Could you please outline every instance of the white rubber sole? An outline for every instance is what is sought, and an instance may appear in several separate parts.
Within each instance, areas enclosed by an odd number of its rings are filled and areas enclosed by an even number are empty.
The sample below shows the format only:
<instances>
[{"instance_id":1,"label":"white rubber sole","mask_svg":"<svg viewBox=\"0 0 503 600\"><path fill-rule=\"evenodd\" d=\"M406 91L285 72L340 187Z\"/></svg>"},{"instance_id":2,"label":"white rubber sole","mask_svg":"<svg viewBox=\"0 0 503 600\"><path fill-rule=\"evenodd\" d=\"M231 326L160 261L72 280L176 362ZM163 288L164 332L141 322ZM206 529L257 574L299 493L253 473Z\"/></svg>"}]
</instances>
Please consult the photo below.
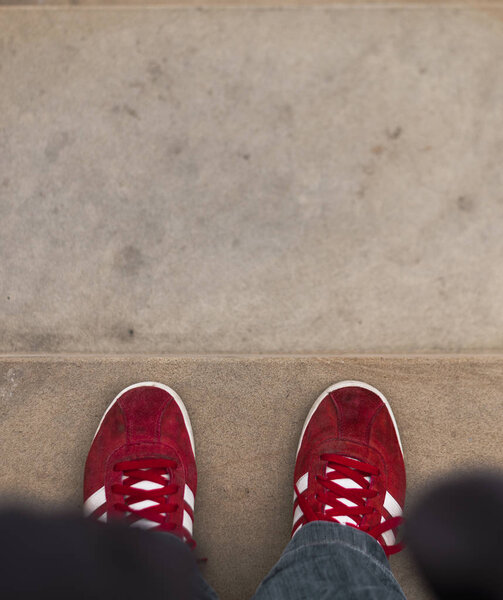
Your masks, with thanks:
<instances>
[{"instance_id":1,"label":"white rubber sole","mask_svg":"<svg viewBox=\"0 0 503 600\"><path fill-rule=\"evenodd\" d=\"M153 387L162 389L171 395L180 409L182 413L185 425L187 428L193 452L195 458L195 446L192 428L187 410L179 395L171 388L163 384L156 382L141 382L129 386L123 389L113 400L106 410L99 424L93 439L95 438L107 414L113 406L120 398L125 393L133 389L141 387Z\"/></svg>"},{"instance_id":2,"label":"white rubber sole","mask_svg":"<svg viewBox=\"0 0 503 600\"><path fill-rule=\"evenodd\" d=\"M333 385L324 390L312 406L304 423L297 450L296 456L298 455L306 429L313 415L323 400L330 392L348 387L359 387L370 391L374 393L382 400L386 407L392 420L403 457L403 449L398 429L397 423L388 401L382 393L374 387L359 381L346 380Z\"/></svg>"}]
</instances>

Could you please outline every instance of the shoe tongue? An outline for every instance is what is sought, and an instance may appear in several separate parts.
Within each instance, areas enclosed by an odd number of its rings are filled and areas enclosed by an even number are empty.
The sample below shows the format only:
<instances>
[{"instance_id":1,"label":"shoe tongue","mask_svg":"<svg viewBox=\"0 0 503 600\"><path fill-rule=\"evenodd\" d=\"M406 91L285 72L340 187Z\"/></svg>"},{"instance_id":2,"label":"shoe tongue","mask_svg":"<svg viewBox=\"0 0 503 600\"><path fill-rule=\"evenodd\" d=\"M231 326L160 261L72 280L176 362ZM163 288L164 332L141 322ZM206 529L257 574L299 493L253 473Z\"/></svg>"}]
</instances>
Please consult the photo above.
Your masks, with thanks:
<instances>
[{"instance_id":1,"label":"shoe tongue","mask_svg":"<svg viewBox=\"0 0 503 600\"><path fill-rule=\"evenodd\" d=\"M342 476L339 478L331 480L346 489L362 489L362 487L352 479ZM348 524L357 526L358 524L352 517L341 515L336 517L332 517L333 520L341 524ZM338 501L350 507L354 507L358 505L355 502L343 497L337 497ZM327 465L325 474L329 475L335 471L335 469ZM328 505L324 505L324 510L328 510L332 507ZM370 483L370 477L366 475L365 480ZM346 457L351 459L358 463L357 459L353 459L352 457ZM355 464L355 468L357 468L357 464Z\"/></svg>"}]
</instances>

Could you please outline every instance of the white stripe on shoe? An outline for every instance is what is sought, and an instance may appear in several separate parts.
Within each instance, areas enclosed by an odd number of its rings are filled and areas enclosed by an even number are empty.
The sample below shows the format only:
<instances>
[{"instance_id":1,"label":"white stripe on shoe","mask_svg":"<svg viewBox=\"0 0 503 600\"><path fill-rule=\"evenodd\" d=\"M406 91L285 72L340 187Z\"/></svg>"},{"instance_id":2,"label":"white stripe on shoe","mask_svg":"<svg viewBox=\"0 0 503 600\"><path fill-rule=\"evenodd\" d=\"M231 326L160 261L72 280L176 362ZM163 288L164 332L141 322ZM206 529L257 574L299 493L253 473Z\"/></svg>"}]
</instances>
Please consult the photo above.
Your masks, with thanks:
<instances>
[{"instance_id":1,"label":"white stripe on shoe","mask_svg":"<svg viewBox=\"0 0 503 600\"><path fill-rule=\"evenodd\" d=\"M395 544L396 540L394 533L390 530L389 530L382 533L381 536L383 540L387 546L391 546ZM381 523L385 522L385 518L381 516Z\"/></svg>"},{"instance_id":2,"label":"white stripe on shoe","mask_svg":"<svg viewBox=\"0 0 503 600\"><path fill-rule=\"evenodd\" d=\"M191 517L188 512L184 509L183 516L183 521L182 526L190 533L191 537L193 533L193 522Z\"/></svg>"},{"instance_id":3,"label":"white stripe on shoe","mask_svg":"<svg viewBox=\"0 0 503 600\"><path fill-rule=\"evenodd\" d=\"M293 519L293 523L292 527L294 527L297 522L303 515L304 514L302 510L298 504L295 509Z\"/></svg>"},{"instance_id":4,"label":"white stripe on shoe","mask_svg":"<svg viewBox=\"0 0 503 600\"><path fill-rule=\"evenodd\" d=\"M390 516L391 517L399 517L403 515L403 511L400 505L392 495L388 492L386 492L384 501L383 506ZM382 533L381 536L383 540L387 546L391 546L395 544L396 538L392 530L389 530ZM386 519L381 515L381 523L383 523Z\"/></svg>"},{"instance_id":5,"label":"white stripe on shoe","mask_svg":"<svg viewBox=\"0 0 503 600\"><path fill-rule=\"evenodd\" d=\"M401 507L392 495L388 492L386 492L384 501L383 505L385 510L388 512L391 517L398 517L402 516L403 512Z\"/></svg>"},{"instance_id":6,"label":"white stripe on shoe","mask_svg":"<svg viewBox=\"0 0 503 600\"><path fill-rule=\"evenodd\" d=\"M83 511L85 516L88 517L104 504L106 501L106 497L105 488L104 486L99 489L88 497L83 506Z\"/></svg>"},{"instance_id":7,"label":"white stripe on shoe","mask_svg":"<svg viewBox=\"0 0 503 600\"><path fill-rule=\"evenodd\" d=\"M303 474L298 480L296 484L296 488L298 489L299 495L306 491L308 486L308 473ZM295 495L298 492L294 491Z\"/></svg>"},{"instance_id":8,"label":"white stripe on shoe","mask_svg":"<svg viewBox=\"0 0 503 600\"><path fill-rule=\"evenodd\" d=\"M195 501L194 494L188 485L186 483L184 490L184 501L189 505L192 510L193 511L194 511Z\"/></svg>"}]
</instances>

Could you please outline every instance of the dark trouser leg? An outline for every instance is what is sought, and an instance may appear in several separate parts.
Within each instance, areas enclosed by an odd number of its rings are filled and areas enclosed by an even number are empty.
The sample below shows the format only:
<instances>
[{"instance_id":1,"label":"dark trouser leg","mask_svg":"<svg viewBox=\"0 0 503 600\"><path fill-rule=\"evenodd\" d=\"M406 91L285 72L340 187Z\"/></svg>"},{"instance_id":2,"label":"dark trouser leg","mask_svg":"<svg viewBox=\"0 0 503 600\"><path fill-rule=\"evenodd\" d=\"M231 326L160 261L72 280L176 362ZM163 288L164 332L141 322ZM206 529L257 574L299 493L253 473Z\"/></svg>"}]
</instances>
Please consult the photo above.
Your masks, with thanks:
<instances>
[{"instance_id":1,"label":"dark trouser leg","mask_svg":"<svg viewBox=\"0 0 503 600\"><path fill-rule=\"evenodd\" d=\"M183 542L169 534L148 532L129 527L103 524L71 516L40 516L19 512L1 512L0 517L0 595L3 600L47 599L56 600L111 600L117 598L124 600L178 600L182 599L216 600L216 596L200 575L193 554Z\"/></svg>"}]
</instances>

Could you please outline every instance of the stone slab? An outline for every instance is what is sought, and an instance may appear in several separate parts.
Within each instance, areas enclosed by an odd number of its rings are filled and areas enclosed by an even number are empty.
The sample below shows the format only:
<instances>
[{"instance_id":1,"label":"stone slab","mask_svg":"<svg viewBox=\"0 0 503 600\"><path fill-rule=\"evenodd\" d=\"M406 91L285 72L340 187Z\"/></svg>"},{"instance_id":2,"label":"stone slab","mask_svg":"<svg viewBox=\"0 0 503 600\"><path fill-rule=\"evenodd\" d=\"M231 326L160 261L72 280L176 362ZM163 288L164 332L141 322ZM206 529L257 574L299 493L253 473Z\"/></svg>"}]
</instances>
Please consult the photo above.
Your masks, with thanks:
<instances>
[{"instance_id":1,"label":"stone slab","mask_svg":"<svg viewBox=\"0 0 503 600\"><path fill-rule=\"evenodd\" d=\"M467 352L496 351L503 349L503 141L503 12L497 8L340 6L336 8L207 10L158 8L100 9L2 9L0 16L0 351L11 352L211 353Z\"/></svg>"},{"instance_id":2,"label":"stone slab","mask_svg":"<svg viewBox=\"0 0 503 600\"><path fill-rule=\"evenodd\" d=\"M257 8L311 8L337 6L357 6L363 8L381 6L453 6L489 8L501 6L502 0L441 0L419 0L402 0L398 2L394 0L318 0L314 2L307 0L0 0L0 6L43 6L56 7L69 6L76 7L115 6L140 6L144 7L155 6L166 6L180 8L192 7L215 8L243 8L248 9Z\"/></svg>"},{"instance_id":3,"label":"stone slab","mask_svg":"<svg viewBox=\"0 0 503 600\"><path fill-rule=\"evenodd\" d=\"M122 388L137 381L158 380L171 386L181 395L189 411L194 430L199 474L195 531L201 554L209 558L205 574L224 600L240 600L250 597L260 580L274 564L288 540L291 523L292 481L295 453L303 421L316 397L330 384L345 379L360 379L376 386L389 398L401 432L407 468L409 501L432 480L455 468L486 464L502 465L503 365L502 355L481 357L366 357L330 356L308 357L217 357L121 357L103 356L4 357L0 358L0 447L3 468L0 473L0 492L48 507L65 506L80 510L83 466L92 437L104 410ZM428 600L405 552L392 559L392 567L409 600Z\"/></svg>"}]
</instances>

